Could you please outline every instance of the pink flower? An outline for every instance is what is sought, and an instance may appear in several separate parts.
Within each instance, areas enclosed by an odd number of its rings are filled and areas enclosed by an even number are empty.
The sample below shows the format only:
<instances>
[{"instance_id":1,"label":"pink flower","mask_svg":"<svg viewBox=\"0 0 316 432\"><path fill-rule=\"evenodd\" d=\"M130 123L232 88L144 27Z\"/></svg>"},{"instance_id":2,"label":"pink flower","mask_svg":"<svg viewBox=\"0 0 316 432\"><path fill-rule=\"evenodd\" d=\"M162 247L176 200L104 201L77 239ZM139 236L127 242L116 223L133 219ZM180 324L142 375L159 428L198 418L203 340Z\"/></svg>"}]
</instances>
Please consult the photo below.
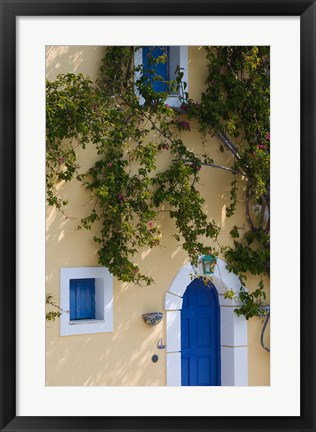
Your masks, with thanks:
<instances>
[{"instance_id":1,"label":"pink flower","mask_svg":"<svg viewBox=\"0 0 316 432\"><path fill-rule=\"evenodd\" d=\"M172 107L168 104L165 104L166 109L167 108L171 108Z\"/></svg>"},{"instance_id":2,"label":"pink flower","mask_svg":"<svg viewBox=\"0 0 316 432\"><path fill-rule=\"evenodd\" d=\"M270 132L268 132L267 137L268 140L270 140Z\"/></svg>"},{"instance_id":3,"label":"pink flower","mask_svg":"<svg viewBox=\"0 0 316 432\"><path fill-rule=\"evenodd\" d=\"M123 194L121 193L119 193L118 198L120 201L125 201L125 198Z\"/></svg>"},{"instance_id":4,"label":"pink flower","mask_svg":"<svg viewBox=\"0 0 316 432\"><path fill-rule=\"evenodd\" d=\"M180 121L180 126L185 130L190 130L190 123L186 121L182 121L181 123Z\"/></svg>"},{"instance_id":5,"label":"pink flower","mask_svg":"<svg viewBox=\"0 0 316 432\"><path fill-rule=\"evenodd\" d=\"M60 156L59 158L58 156L58 161L59 163L63 163L64 161L64 157Z\"/></svg>"},{"instance_id":6,"label":"pink flower","mask_svg":"<svg viewBox=\"0 0 316 432\"><path fill-rule=\"evenodd\" d=\"M201 165L197 164L194 162L191 163L191 168L192 168L196 171L200 171L201 169Z\"/></svg>"},{"instance_id":7,"label":"pink flower","mask_svg":"<svg viewBox=\"0 0 316 432\"><path fill-rule=\"evenodd\" d=\"M108 167L112 167L113 165L112 161L111 163L110 161L108 164Z\"/></svg>"},{"instance_id":8,"label":"pink flower","mask_svg":"<svg viewBox=\"0 0 316 432\"><path fill-rule=\"evenodd\" d=\"M256 147L260 149L265 149L265 145L261 144L260 144Z\"/></svg>"},{"instance_id":9,"label":"pink flower","mask_svg":"<svg viewBox=\"0 0 316 432\"><path fill-rule=\"evenodd\" d=\"M180 129L186 130L190 130L190 123L186 121L180 121L178 118L174 120L177 125Z\"/></svg>"},{"instance_id":10,"label":"pink flower","mask_svg":"<svg viewBox=\"0 0 316 432\"><path fill-rule=\"evenodd\" d=\"M148 227L151 228L153 227L153 222L151 221L150 220L147 224Z\"/></svg>"}]
</instances>

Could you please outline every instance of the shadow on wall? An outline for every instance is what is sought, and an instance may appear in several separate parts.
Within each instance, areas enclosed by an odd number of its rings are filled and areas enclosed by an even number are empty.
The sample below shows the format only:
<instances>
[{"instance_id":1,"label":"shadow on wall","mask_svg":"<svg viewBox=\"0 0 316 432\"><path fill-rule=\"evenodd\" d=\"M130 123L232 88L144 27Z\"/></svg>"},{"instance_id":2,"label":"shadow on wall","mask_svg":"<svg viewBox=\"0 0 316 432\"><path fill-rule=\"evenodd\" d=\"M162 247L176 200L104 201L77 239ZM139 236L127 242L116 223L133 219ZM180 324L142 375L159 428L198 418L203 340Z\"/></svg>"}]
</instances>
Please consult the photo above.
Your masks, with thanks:
<instances>
[{"instance_id":1,"label":"shadow on wall","mask_svg":"<svg viewBox=\"0 0 316 432\"><path fill-rule=\"evenodd\" d=\"M104 47L93 46L46 46L46 78L50 80L54 80L59 73L82 73L89 76L92 80L96 79L99 66L99 60L104 53Z\"/></svg>"},{"instance_id":2,"label":"shadow on wall","mask_svg":"<svg viewBox=\"0 0 316 432\"><path fill-rule=\"evenodd\" d=\"M173 268L178 268L185 264L185 258L176 247L171 250L179 251L170 259L174 262L167 274L161 275L161 253L165 253L165 249L157 248L153 250L142 250L137 258L146 273L154 277L158 284L148 287L140 287L114 280L114 333L60 337L59 332L59 321L46 323L46 385L93 386L129 386L133 385L150 386L164 385L165 375L165 350L157 350L157 342L162 338L165 342L165 321L153 328L146 326L141 317L143 313L164 309L164 294L174 275ZM92 231L82 230L76 231L79 219L67 219L59 212L52 208L47 208L47 239L46 270L47 290L52 293L59 302L59 273L61 267L97 266L97 248L92 238ZM68 206L69 214L74 215L76 204ZM156 353L159 357L159 361L153 364L151 357ZM76 193L73 198L77 200L80 194ZM66 184L65 189L72 186ZM86 194L83 190L81 198Z\"/></svg>"},{"instance_id":3,"label":"shadow on wall","mask_svg":"<svg viewBox=\"0 0 316 432\"><path fill-rule=\"evenodd\" d=\"M166 368L165 350L157 350L157 342L162 338L165 342L165 320L154 328L148 328L140 318L143 313L164 309L164 296L177 272L187 261L187 257L172 235L175 229L174 222L164 213L160 213L159 223L165 229L161 247L140 250L136 260L145 273L153 277L157 284L147 287L140 287L114 280L114 333L59 337L59 321L47 324L47 339L46 352L47 356L46 385L93 386L158 386L165 385ZM90 204L83 208L81 204L89 202L89 197L84 187L76 182L62 186L60 193L70 201L66 211L72 218L66 219L58 210L47 208L47 236L46 273L48 292L52 292L59 301L59 272L61 267L97 266L97 246L93 241L93 234L97 234L97 225L91 230L77 230L81 217L73 218L76 215L82 215ZM222 215L223 209L222 191L218 190L213 204L208 200L209 206L216 215ZM159 355L159 360L156 364L150 360L154 354ZM207 175L202 181L210 181ZM222 176L221 172L213 173Z\"/></svg>"},{"instance_id":4,"label":"shadow on wall","mask_svg":"<svg viewBox=\"0 0 316 432\"><path fill-rule=\"evenodd\" d=\"M133 344L129 343L129 356L124 355L120 341L106 340L103 334L95 335L76 336L68 338L66 346L61 339L53 339L47 347L47 362L56 361L46 381L46 385L51 386L119 386L159 386L164 385L160 375L164 374L165 355L164 351L148 350L148 346L155 347L161 330L153 332L146 328L147 336L143 338L142 343L135 339ZM124 335L123 323L115 331L116 335ZM160 357L158 363L153 363L151 358L154 353ZM86 354L93 351L93 359ZM134 319L125 325L133 325Z\"/></svg>"}]
</instances>

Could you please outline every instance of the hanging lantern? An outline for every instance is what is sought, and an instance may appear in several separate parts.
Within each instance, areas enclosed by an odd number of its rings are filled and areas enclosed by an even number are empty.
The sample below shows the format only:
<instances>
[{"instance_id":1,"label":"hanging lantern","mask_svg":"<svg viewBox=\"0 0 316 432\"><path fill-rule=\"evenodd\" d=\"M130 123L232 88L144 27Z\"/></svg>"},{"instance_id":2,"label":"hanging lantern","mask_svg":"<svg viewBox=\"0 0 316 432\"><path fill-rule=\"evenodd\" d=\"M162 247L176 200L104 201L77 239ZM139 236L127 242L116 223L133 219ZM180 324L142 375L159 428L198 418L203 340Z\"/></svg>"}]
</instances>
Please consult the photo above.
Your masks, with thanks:
<instances>
[{"instance_id":1,"label":"hanging lantern","mask_svg":"<svg viewBox=\"0 0 316 432\"><path fill-rule=\"evenodd\" d=\"M212 256L208 255L204 255L200 260L201 267L202 273L202 274L206 275L215 273L214 272L214 267L216 263L216 261Z\"/></svg>"}]
</instances>

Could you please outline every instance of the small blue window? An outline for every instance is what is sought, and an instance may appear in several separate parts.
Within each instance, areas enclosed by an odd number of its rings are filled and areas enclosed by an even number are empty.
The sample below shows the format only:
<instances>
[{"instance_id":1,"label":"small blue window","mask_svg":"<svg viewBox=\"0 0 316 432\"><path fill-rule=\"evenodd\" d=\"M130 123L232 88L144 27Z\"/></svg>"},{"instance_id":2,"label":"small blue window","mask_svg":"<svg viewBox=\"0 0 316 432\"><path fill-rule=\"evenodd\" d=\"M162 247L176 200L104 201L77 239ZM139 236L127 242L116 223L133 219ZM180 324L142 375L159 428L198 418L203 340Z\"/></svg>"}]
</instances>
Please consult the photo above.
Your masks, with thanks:
<instances>
[{"instance_id":1,"label":"small blue window","mask_svg":"<svg viewBox=\"0 0 316 432\"><path fill-rule=\"evenodd\" d=\"M170 47L166 46L146 46L142 48L144 76L148 77L152 86L153 90L157 92L167 92L167 83L170 79ZM154 62L153 59L159 59L160 56L162 60L163 56L165 56L165 60L157 61L157 63ZM153 75L158 75L160 79L153 79Z\"/></svg>"},{"instance_id":2,"label":"small blue window","mask_svg":"<svg viewBox=\"0 0 316 432\"><path fill-rule=\"evenodd\" d=\"M86 279L70 279L70 320L95 319L95 278Z\"/></svg>"}]
</instances>

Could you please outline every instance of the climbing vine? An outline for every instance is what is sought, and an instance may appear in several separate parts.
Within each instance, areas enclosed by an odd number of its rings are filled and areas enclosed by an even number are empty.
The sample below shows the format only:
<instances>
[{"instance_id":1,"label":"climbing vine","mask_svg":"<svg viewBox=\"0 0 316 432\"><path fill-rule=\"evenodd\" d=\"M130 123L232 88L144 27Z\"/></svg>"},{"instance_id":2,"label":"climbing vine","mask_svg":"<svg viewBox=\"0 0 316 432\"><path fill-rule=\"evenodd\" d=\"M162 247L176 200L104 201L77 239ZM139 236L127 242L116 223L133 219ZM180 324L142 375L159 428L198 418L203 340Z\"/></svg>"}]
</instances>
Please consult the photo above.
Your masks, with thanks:
<instances>
[{"instance_id":1,"label":"climbing vine","mask_svg":"<svg viewBox=\"0 0 316 432\"><path fill-rule=\"evenodd\" d=\"M54 300L53 296L50 294L46 294L46 305L49 305L53 309L46 313L46 320L49 321L54 321L61 316L62 312L63 312L61 308L56 303Z\"/></svg>"},{"instance_id":2,"label":"climbing vine","mask_svg":"<svg viewBox=\"0 0 316 432\"><path fill-rule=\"evenodd\" d=\"M173 235L187 253L192 264L197 264L200 255L225 256L229 268L239 276L243 287L248 272L261 276L261 281L250 303L260 305L264 299L262 276L269 274L269 83L269 49L265 47L206 47L205 52L208 62L208 76L206 88L199 103L189 98L183 78L183 70L177 67L174 79L164 82L166 91L153 91L153 81L163 82L163 78L155 73L156 64L167 62L164 51L159 57L149 56L148 63L150 70L144 70L144 65L134 66L135 47L108 47L102 60L99 78L95 84L81 74L59 75L55 81L47 81L47 203L64 212L68 202L60 199L56 191L57 182L78 179L90 193L94 208L81 222L79 228L90 229L97 220L101 228L94 240L99 246L99 262L121 280L146 285L153 283L152 278L142 273L133 258L141 247L159 247L163 235L158 226L159 213L165 211L175 221L176 231ZM235 226L231 232L233 246L219 245L220 228L204 212L204 200L198 189L201 169L224 169L232 174L230 197L231 201L225 213L231 218L240 204L245 206L245 224L241 227ZM82 173L76 158L77 147L86 148L94 145L98 156L94 165L86 172ZM186 146L186 137L190 132L192 120L198 122L201 139L205 143L203 153L198 154ZM226 152L230 153L229 165L224 166L213 161L207 146L216 145L219 153ZM177 92L182 101L181 108L172 108L166 102L170 92ZM161 155L170 159L165 170L156 169ZM256 309L245 306L244 315L248 318L256 314ZM246 185L244 202L239 202L241 181ZM213 135L217 140L206 140Z\"/></svg>"}]
</instances>

